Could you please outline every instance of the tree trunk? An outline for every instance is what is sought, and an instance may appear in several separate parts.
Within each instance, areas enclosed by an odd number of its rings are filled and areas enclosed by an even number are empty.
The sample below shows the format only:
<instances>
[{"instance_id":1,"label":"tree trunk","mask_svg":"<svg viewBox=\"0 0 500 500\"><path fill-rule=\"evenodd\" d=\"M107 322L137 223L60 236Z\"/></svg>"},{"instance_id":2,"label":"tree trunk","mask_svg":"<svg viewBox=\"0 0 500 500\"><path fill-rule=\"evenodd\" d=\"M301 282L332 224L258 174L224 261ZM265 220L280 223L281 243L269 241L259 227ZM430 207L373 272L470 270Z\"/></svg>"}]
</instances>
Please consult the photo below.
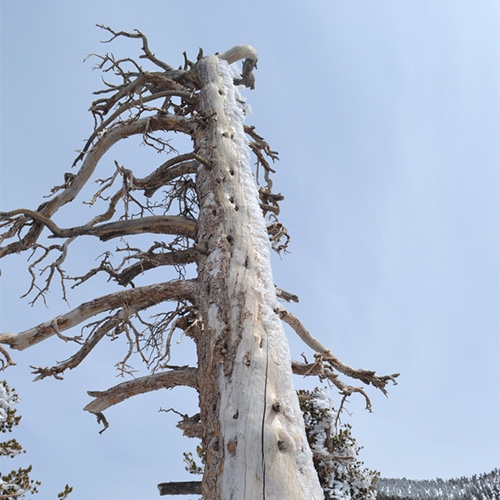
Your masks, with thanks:
<instances>
[{"instance_id":1,"label":"tree trunk","mask_svg":"<svg viewBox=\"0 0 500 500\"><path fill-rule=\"evenodd\" d=\"M195 138L195 152L210 162L199 167L197 185L200 208L198 224L198 246L202 254L198 264L199 297L198 302L204 325L198 341L200 410L204 429L203 443L206 454L203 493L205 500L322 499L323 495L314 467L292 378L290 354L281 321L275 312L277 302L271 270L268 237L249 163L249 151L243 128L243 115L227 62L210 55L197 63L196 70L201 87L201 107L204 121Z\"/></svg>"}]
</instances>

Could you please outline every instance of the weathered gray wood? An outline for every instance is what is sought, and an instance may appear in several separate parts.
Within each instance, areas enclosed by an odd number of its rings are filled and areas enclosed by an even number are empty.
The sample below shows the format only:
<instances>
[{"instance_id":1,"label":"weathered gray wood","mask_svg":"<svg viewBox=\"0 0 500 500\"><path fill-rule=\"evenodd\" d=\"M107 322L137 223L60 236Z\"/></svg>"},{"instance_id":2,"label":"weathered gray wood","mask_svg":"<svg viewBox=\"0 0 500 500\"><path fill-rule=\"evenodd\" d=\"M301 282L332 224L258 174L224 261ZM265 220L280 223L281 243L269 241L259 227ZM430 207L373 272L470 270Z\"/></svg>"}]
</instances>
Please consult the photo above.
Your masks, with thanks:
<instances>
[{"instance_id":1,"label":"weathered gray wood","mask_svg":"<svg viewBox=\"0 0 500 500\"><path fill-rule=\"evenodd\" d=\"M135 135L158 130L173 130L190 134L194 133L195 125L191 119L166 114L161 116L148 117L117 125L102 134L93 147L85 156L82 166L71 182L61 193L41 205L37 211L44 217L49 218L62 206L72 201L86 184L103 155L115 144L122 139ZM43 222L34 225L22 239L0 248L0 258L11 253L18 253L31 247L38 239L45 225Z\"/></svg>"},{"instance_id":2,"label":"weathered gray wood","mask_svg":"<svg viewBox=\"0 0 500 500\"><path fill-rule=\"evenodd\" d=\"M102 312L124 307L129 307L131 311L139 311L161 302L171 299L177 300L182 299L192 300L196 293L196 282L191 280L169 282L135 288L106 295L84 303L71 311L18 334L0 333L0 343L6 344L15 349L23 350L61 332L69 329Z\"/></svg>"},{"instance_id":3,"label":"weathered gray wood","mask_svg":"<svg viewBox=\"0 0 500 500\"><path fill-rule=\"evenodd\" d=\"M210 56L197 63L198 78L202 86L200 100L206 124L194 146L213 164L210 170L202 167L198 170L197 183L200 201L200 214L198 222L198 243L205 251L198 260L199 306L206 329L198 341L201 419L205 427L204 446L206 457L203 491L204 499L264 499L311 500L323 498L305 436L302 418L294 388L288 350L283 348L284 331L270 332L265 319L263 272L270 268L269 255L263 255L257 247L250 226L256 223L255 209L262 218L256 192L249 200L241 167L241 161L234 139L236 131L226 111L227 90L216 57ZM282 402L280 413L273 410L273 404L278 400ZM268 241L263 221L261 237Z\"/></svg>"},{"instance_id":4,"label":"weathered gray wood","mask_svg":"<svg viewBox=\"0 0 500 500\"><path fill-rule=\"evenodd\" d=\"M180 235L193 238L196 230L196 221L182 216L150 216L136 219L130 219L107 223L89 227L85 226L70 228L60 228L54 236L67 238L82 235L93 235L99 237L103 242L111 239L128 235L149 233L154 234L167 234Z\"/></svg>"},{"instance_id":5,"label":"weathered gray wood","mask_svg":"<svg viewBox=\"0 0 500 500\"><path fill-rule=\"evenodd\" d=\"M59 374L78 365L106 334L128 331L133 314L168 300L178 301L179 308L160 327L162 333L178 328L197 343L198 368L181 367L129 381L104 391L88 392L96 399L86 406L107 427L103 410L126 399L151 390L182 385L198 389L201 414L183 417L178 426L188 437L202 437L205 459L204 482L161 483L160 494L203 494L204 500L262 500L266 499L319 500L323 497L307 442L291 372L328 378L346 395L359 391L369 400L362 388L353 388L338 380L337 371L382 389L398 375L379 377L369 370L356 370L340 362L329 350L312 337L299 320L278 306L276 294L289 301L298 301L294 295L275 288L270 266L269 239L261 212L279 214L281 195L272 193L271 168L262 154L276 160L277 155L251 127L244 127L234 83L253 88L258 52L249 45L239 45L217 56L203 57L201 50L196 65L186 60L186 69L178 71L156 59L149 50L144 34L117 33L107 28L113 35L143 39L145 57L167 71L163 74L144 72L124 74L112 57L103 57L124 79L108 98L98 99L91 106L97 125L74 164L84 160L78 173L65 173L63 185L52 188L53 197L34 210L21 209L0 213L8 228L5 237L17 240L0 249L1 256L31 248L47 252L28 268L32 272L54 248L62 255L45 269L60 273L63 290L65 273L60 265L64 262L69 243L81 235L92 235L104 240L134 234L180 235L196 241L187 243L180 237L171 244L157 240L149 250L127 247L128 254L117 267L105 257L99 266L75 280L81 284L101 270L122 285L129 285L140 272L159 266L197 262L199 279L153 284L99 297L18 335L0 334L0 343L22 350L54 335L67 341L62 332L104 313L100 318L85 325L93 329L87 339L71 338L84 344L75 355L54 367L36 369L39 378ZM72 201L90 179L103 155L119 140L138 134L145 136L164 130L187 133L194 142L194 151L170 158L142 179L119 165L111 181L119 174L125 179L121 188L110 198L108 210L79 227L59 228L51 218L60 207ZM130 193L141 189L147 198L173 180L170 198L150 216L110 222L120 199L137 202ZM316 352L314 364L292 363L285 335L278 315L295 329L302 340ZM168 212L174 199L189 207L179 210L185 215L196 202L185 192L195 187L199 205L199 221L184 216L156 215ZM249 146L264 169L267 188L260 189L260 201L248 162ZM67 242L47 248L36 243L44 227ZM174 95L183 99L181 106L165 101L161 108L144 104ZM244 59L242 75L235 77L226 64ZM134 329L137 338L129 338L131 349L141 350L142 334ZM270 228L270 238L274 246L284 232ZM181 176L196 174L196 186ZM91 204L107 189L112 183L99 189ZM156 348L161 360L168 358L161 346ZM0 346L8 365L12 363L8 353ZM47 292L51 278L35 299ZM150 324L152 336L157 334L156 324ZM244 131L253 139L248 145Z\"/></svg>"},{"instance_id":6,"label":"weathered gray wood","mask_svg":"<svg viewBox=\"0 0 500 500\"><path fill-rule=\"evenodd\" d=\"M171 388L177 386L197 387L197 368L185 367L149 375L121 383L105 391L88 391L88 395L96 398L83 409L92 413L101 413L108 408L136 395L164 388Z\"/></svg>"}]
</instances>

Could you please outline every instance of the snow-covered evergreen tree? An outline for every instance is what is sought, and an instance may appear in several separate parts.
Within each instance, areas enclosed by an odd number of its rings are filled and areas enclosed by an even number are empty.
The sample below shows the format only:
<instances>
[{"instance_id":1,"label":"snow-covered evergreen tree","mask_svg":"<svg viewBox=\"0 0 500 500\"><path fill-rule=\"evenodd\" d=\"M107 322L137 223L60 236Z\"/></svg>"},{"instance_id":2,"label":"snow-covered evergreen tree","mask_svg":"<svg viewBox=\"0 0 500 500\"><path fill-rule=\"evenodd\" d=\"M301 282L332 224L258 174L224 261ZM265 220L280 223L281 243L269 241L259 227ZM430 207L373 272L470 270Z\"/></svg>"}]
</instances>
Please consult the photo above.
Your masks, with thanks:
<instances>
[{"instance_id":1,"label":"snow-covered evergreen tree","mask_svg":"<svg viewBox=\"0 0 500 500\"><path fill-rule=\"evenodd\" d=\"M0 498L18 498L28 493L36 493L40 483L31 479L30 474L32 466L25 468L19 468L6 473L1 472L0 477ZM19 397L15 390L10 387L5 380L0 383L0 431L3 433L10 433L19 423L21 417L16 415L15 405L19 402ZM13 458L24 452L22 447L14 438L0 443L0 457L6 457Z\"/></svg>"},{"instance_id":2,"label":"snow-covered evergreen tree","mask_svg":"<svg viewBox=\"0 0 500 500\"><path fill-rule=\"evenodd\" d=\"M375 486L379 473L362 468L363 463L357 459L360 448L351 434L351 427L347 424L340 424L339 415L335 409L327 391L317 388L313 391L299 391L299 398L304 417L307 437L313 453L313 459L326 500L376 500Z\"/></svg>"},{"instance_id":3,"label":"snow-covered evergreen tree","mask_svg":"<svg viewBox=\"0 0 500 500\"><path fill-rule=\"evenodd\" d=\"M500 469L494 469L493 471L479 475L474 475L470 478L464 477L456 478L448 480L437 479L431 480L412 480L404 478L400 479L388 478L381 478L377 483L377 500L433 500L437 499L468 500L498 500L500 497Z\"/></svg>"},{"instance_id":4,"label":"snow-covered evergreen tree","mask_svg":"<svg viewBox=\"0 0 500 500\"><path fill-rule=\"evenodd\" d=\"M34 494L38 492L38 488L41 483L30 478L30 474L32 470L32 465L25 468L14 469L7 473L0 472L0 499L18 499L23 498L28 494ZM11 432L20 422L21 416L16 415L17 410L15 406L20 400L18 395L15 390L8 385L6 381L0 381L0 431L3 433ZM14 439L0 442L0 457L4 457L13 458L25 452L20 444ZM58 494L58 500L65 500L72 491L72 487L66 485L64 490Z\"/></svg>"}]
</instances>

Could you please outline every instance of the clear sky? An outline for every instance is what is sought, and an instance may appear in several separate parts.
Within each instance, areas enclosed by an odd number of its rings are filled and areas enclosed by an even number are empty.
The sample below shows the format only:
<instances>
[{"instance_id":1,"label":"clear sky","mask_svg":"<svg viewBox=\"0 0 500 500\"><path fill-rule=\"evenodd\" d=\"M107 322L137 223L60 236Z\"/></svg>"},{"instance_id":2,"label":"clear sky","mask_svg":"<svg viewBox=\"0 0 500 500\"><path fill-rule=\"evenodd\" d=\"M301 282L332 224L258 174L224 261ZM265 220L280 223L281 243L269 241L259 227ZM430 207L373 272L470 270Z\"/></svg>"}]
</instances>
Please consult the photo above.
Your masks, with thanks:
<instances>
[{"instance_id":1,"label":"clear sky","mask_svg":"<svg viewBox=\"0 0 500 500\"><path fill-rule=\"evenodd\" d=\"M1 210L36 207L67 171L93 124L88 108L100 81L90 62L81 63L87 53L111 51L122 57L137 53L138 44L129 39L112 46L99 45L104 35L94 24L103 23L120 30L140 29L148 35L153 52L175 67L183 63L183 50L194 59L200 46L208 54L247 42L260 52L255 91L245 91L254 112L248 119L282 157L274 188L286 195L281 217L292 236L291 253L273 263L277 285L301 296L293 311L344 363L385 373L401 372L399 385L390 389L389 399L370 390L375 413L364 412L362 398L352 397L345 418L361 446L365 465L387 477L446 478L485 472L500 465L499 280L499 203L500 73L499 6L495 0L260 1L189 1L2 1L1 8ZM188 479L181 453L195 446L175 428L175 415L157 412L160 406L194 414L197 402L193 391L169 390L138 397L107 411L111 426L102 436L93 417L81 410L90 400L85 391L105 389L117 383L112 365L118 360L114 343L104 346L87 363L61 380L32 383L28 365L47 366L70 355L71 348L56 339L14 356L18 364L4 375L21 394L23 418L18 436L28 451L26 462L34 464L34 475L45 483L42 498L54 498L67 481L75 487L74 500L93 498L157 498L157 482ZM26 290L25 256L14 256L1 263L1 332L18 332L67 310L58 293L51 294L48 311L42 304L32 307L17 298ZM127 161L143 164L144 173L159 162L143 148L131 148ZM192 360L192 347L184 340L172 359L179 364ZM69 297L73 307L94 294L109 291L88 287ZM85 269L86 246L72 258L76 268ZM292 352L297 359L305 350L290 334ZM61 226L76 225L70 213L57 219ZM79 204L73 217L86 218L86 208ZM2 472L12 464L3 458ZM114 152L105 157L112 166Z\"/></svg>"}]
</instances>

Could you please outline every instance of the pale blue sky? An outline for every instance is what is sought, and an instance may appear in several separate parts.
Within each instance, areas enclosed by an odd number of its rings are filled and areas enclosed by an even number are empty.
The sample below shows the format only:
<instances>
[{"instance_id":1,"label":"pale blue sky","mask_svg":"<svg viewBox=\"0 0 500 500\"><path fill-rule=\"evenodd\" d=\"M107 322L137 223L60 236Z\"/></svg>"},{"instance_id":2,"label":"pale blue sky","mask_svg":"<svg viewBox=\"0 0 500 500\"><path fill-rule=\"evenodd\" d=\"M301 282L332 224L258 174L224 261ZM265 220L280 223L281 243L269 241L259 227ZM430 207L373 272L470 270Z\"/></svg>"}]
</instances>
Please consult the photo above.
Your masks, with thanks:
<instances>
[{"instance_id":1,"label":"pale blue sky","mask_svg":"<svg viewBox=\"0 0 500 500\"><path fill-rule=\"evenodd\" d=\"M346 363L384 373L402 372L398 386L390 389L389 399L370 390L375 413L364 412L361 398L352 397L346 419L363 449L365 465L389 477L446 478L485 472L500 465L499 338L499 166L500 108L499 7L497 1L432 0L271 2L119 1L1 1L1 210L37 206L52 186L61 182L93 124L87 109L99 85L99 75L81 62L87 53L111 50L122 57L138 51L134 40L100 47L103 35L94 25L100 22L125 31L137 28L147 33L154 53L174 66L182 64L184 50L194 59L200 46L210 53L248 42L259 50L256 90L245 92L255 113L248 119L281 155L275 187L286 196L281 215L292 236L291 254L274 262L275 283L302 298L292 311ZM68 356L71 350L55 340L14 356L20 365L4 375L21 392L23 419L19 434L38 477L45 482L43 498L49 498L67 481L75 486L74 500L93 498L157 498L156 482L186 479L181 452L193 446L174 426L176 419L156 409L174 406L181 412L195 412L195 393L177 390L138 397L109 411L110 428L101 436L93 418L80 410L90 400L85 392L114 386L115 343L104 347L84 366L60 381L30 382L28 364L49 365ZM2 266L1 331L17 332L67 310L52 293L49 310L17 299L26 288L23 256L10 257ZM125 161L143 163L144 172L158 161L143 148L132 148ZM71 297L73 307L96 292L90 286ZM182 363L192 354L186 341L178 347ZM289 334L295 358L306 350ZM77 266L95 241L72 259ZM75 217L86 217L86 208L78 205ZM73 225L62 213L60 225ZM106 156L107 166L112 165L114 151Z\"/></svg>"}]
</instances>

